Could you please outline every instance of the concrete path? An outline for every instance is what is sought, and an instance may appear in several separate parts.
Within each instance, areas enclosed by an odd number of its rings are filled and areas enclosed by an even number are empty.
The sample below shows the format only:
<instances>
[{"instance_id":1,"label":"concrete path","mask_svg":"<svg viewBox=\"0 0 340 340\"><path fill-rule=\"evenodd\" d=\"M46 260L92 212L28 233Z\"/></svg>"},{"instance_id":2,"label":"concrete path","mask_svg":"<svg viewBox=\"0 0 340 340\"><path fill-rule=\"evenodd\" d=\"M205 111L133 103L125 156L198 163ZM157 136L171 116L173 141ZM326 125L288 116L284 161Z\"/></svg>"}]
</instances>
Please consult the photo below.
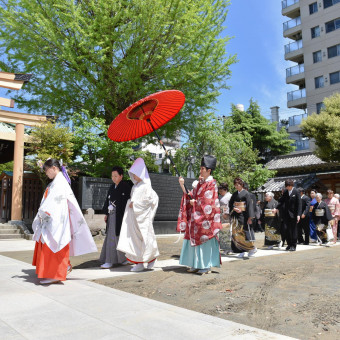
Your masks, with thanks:
<instances>
[{"instance_id":1,"label":"concrete path","mask_svg":"<svg viewBox=\"0 0 340 340\"><path fill-rule=\"evenodd\" d=\"M110 288L88 281L93 279L125 275L139 275L129 271L129 266L107 270L94 268L73 270L64 284L45 286L40 285L35 273L35 268L28 264L5 256L0 256L0 340L25 339L70 339L74 340L99 339L196 339L246 339L291 339L291 338L207 315L184 309ZM0 240L0 252L12 251L33 250L35 242L26 240L14 240L8 241ZM171 266L178 266L178 260L158 261L156 265L156 270ZM271 250L259 250L256 256L265 256L283 253L285 251ZM243 261L232 256L223 257L223 262L232 261ZM298 246L298 251L314 249L317 246Z\"/></svg>"}]
</instances>

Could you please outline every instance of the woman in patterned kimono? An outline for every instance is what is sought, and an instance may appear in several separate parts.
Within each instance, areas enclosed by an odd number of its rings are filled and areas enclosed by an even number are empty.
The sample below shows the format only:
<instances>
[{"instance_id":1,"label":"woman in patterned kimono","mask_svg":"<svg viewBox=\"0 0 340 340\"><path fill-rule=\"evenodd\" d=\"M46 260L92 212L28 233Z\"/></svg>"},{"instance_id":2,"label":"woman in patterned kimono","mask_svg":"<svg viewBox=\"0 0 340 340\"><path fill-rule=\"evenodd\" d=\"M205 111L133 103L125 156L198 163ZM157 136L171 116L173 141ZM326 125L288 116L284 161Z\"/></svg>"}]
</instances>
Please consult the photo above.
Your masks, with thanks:
<instances>
[{"instance_id":1,"label":"woman in patterned kimono","mask_svg":"<svg viewBox=\"0 0 340 340\"><path fill-rule=\"evenodd\" d=\"M221 183L218 188L220 199L221 222L223 229L220 230L219 234L220 246L220 250L225 254L231 253L232 249L231 248L231 227L230 223L229 204L230 199L232 195L229 191L228 183Z\"/></svg>"},{"instance_id":2,"label":"woman in patterned kimono","mask_svg":"<svg viewBox=\"0 0 340 340\"><path fill-rule=\"evenodd\" d=\"M234 178L234 185L236 190L233 194L229 202L229 207L231 214L232 238L232 243L231 243L233 252L240 253L237 257L242 257L246 255L246 252L248 252L248 256L254 256L257 250L254 244L255 238L254 232L252 226L252 219L256 216L253 207L253 202L249 193L249 192L244 189L244 181L240 178Z\"/></svg>"},{"instance_id":3,"label":"woman in patterned kimono","mask_svg":"<svg viewBox=\"0 0 340 340\"><path fill-rule=\"evenodd\" d=\"M315 223L313 219L313 211L315 204L317 204L316 198L317 191L315 190L311 190L310 193L311 202L310 203L310 243L317 243L318 241L318 237L316 231L316 227Z\"/></svg>"},{"instance_id":4,"label":"woman in patterned kimono","mask_svg":"<svg viewBox=\"0 0 340 340\"><path fill-rule=\"evenodd\" d=\"M338 221L340 218L340 206L339 201L335 196L334 198L334 193L331 189L327 191L328 198L323 201L328 205L328 206L331 212L333 219L331 222L334 237L333 242L333 244L336 244L337 238Z\"/></svg>"},{"instance_id":5,"label":"woman in patterned kimono","mask_svg":"<svg viewBox=\"0 0 340 340\"><path fill-rule=\"evenodd\" d=\"M200 275L211 273L211 267L220 267L220 258L219 243L217 237L218 233L222 227L220 220L220 205L218 197L218 190L215 179L211 175L212 170L216 168L216 158L208 155L202 158L200 170L200 177L197 185L189 195L186 192L184 185L184 179L180 176L179 181L183 194L177 226L177 231L185 232L179 264L189 266L188 272L192 273L196 273Z\"/></svg>"},{"instance_id":6,"label":"woman in patterned kimono","mask_svg":"<svg viewBox=\"0 0 340 340\"><path fill-rule=\"evenodd\" d=\"M34 232L33 239L36 241L32 266L36 266L36 272L41 284L47 284L58 283L66 280L66 276L72 269L68 256L76 256L93 252L97 252L97 248L72 190L68 182L69 179L65 167L62 168L58 160L54 159L49 159L42 165L47 177L53 180L47 187L32 226Z\"/></svg>"},{"instance_id":7,"label":"woman in patterned kimono","mask_svg":"<svg viewBox=\"0 0 340 340\"><path fill-rule=\"evenodd\" d=\"M321 241L323 246L324 245L329 245L327 234L328 222L332 220L332 215L326 203L322 201L322 196L321 192L316 194L316 199L317 203L314 206L313 213L312 211L312 216L316 226L316 230L318 237Z\"/></svg>"},{"instance_id":8,"label":"woman in patterned kimono","mask_svg":"<svg viewBox=\"0 0 340 340\"><path fill-rule=\"evenodd\" d=\"M265 195L265 204L261 216L261 221L265 228L265 240L264 245L269 247L266 249L273 249L274 245L280 247L281 240L280 225L278 216L276 213L276 209L278 202L274 198L274 194L271 192L267 192Z\"/></svg>"}]
</instances>

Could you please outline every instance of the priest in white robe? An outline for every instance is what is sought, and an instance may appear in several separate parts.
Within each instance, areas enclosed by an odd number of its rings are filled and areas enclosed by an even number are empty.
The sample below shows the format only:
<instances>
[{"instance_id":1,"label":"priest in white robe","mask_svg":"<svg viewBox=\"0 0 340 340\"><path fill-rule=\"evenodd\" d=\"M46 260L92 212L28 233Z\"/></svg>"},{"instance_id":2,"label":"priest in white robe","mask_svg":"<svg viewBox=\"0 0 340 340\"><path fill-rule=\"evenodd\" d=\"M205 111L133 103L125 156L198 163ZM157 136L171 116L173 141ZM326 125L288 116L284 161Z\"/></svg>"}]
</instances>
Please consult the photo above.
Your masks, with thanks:
<instances>
[{"instance_id":1,"label":"priest in white robe","mask_svg":"<svg viewBox=\"0 0 340 340\"><path fill-rule=\"evenodd\" d=\"M125 254L127 260L136 264L131 270L136 272L145 270L144 263L148 263L146 268L150 269L153 268L155 261L159 254L155 233L154 234L153 222L158 205L159 198L155 191L151 188L151 183L147 169L143 159L138 157L128 172L134 184L131 191L131 197L127 202L123 220L117 249Z\"/></svg>"}]
</instances>

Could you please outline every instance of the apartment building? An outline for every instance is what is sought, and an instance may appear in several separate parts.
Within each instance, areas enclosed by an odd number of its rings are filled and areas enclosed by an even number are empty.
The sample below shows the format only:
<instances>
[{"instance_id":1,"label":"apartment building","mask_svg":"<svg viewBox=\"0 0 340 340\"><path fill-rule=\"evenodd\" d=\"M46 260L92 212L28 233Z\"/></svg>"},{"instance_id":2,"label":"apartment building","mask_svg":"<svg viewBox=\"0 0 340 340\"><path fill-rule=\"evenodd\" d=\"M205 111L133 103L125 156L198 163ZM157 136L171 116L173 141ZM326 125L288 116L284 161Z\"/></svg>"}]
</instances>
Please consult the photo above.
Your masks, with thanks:
<instances>
[{"instance_id":1,"label":"apartment building","mask_svg":"<svg viewBox=\"0 0 340 340\"><path fill-rule=\"evenodd\" d=\"M313 141L303 138L299 125L302 119L313 113L320 113L324 98L329 96L336 92L340 92L340 0L282 0L282 15L288 19L283 25L283 36L291 40L284 48L284 59L296 64L286 69L286 83L297 85L296 90L287 93L287 108L303 109L305 114L289 117L288 131L296 141L297 151L313 151L315 147Z\"/></svg>"}]
</instances>

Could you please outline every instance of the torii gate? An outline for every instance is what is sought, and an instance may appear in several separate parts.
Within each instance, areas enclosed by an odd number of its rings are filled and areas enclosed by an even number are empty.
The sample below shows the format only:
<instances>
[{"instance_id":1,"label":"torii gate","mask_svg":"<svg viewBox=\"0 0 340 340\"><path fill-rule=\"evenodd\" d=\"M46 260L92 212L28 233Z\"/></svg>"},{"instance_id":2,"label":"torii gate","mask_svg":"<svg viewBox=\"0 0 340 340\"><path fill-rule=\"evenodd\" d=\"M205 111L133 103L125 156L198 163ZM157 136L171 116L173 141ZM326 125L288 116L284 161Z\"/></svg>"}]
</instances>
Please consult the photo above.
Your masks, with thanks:
<instances>
[{"instance_id":1,"label":"torii gate","mask_svg":"<svg viewBox=\"0 0 340 340\"><path fill-rule=\"evenodd\" d=\"M13 175L12 194L11 217L12 222L22 221L22 196L23 180L24 148L24 126L36 126L47 120L47 116L30 114L1 110L0 108L0 122L15 124L16 128L15 130L14 157ZM32 75L28 74L17 74L4 72L0 72L0 87L14 90L18 90L22 88L23 84L29 81ZM14 100L0 97L0 106L14 108ZM7 136L3 134L0 139L13 140L14 136Z\"/></svg>"}]
</instances>

